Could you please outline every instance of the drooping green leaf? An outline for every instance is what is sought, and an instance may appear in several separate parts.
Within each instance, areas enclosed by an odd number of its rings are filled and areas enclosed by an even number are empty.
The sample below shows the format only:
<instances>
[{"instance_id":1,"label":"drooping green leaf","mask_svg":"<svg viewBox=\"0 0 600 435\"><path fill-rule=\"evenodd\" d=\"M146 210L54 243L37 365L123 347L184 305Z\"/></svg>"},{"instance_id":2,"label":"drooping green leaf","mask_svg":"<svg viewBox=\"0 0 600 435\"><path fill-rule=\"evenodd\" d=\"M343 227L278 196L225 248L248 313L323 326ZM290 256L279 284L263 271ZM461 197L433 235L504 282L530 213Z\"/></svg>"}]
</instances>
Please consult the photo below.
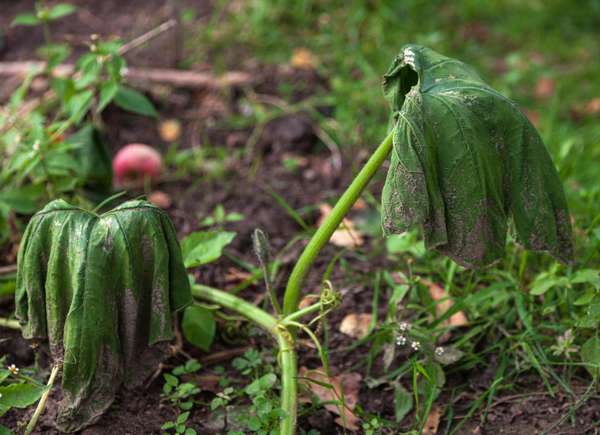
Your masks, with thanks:
<instances>
[{"instance_id":1,"label":"drooping green leaf","mask_svg":"<svg viewBox=\"0 0 600 435\"><path fill-rule=\"evenodd\" d=\"M382 194L384 231L388 234L399 234L417 225L423 228L426 246L441 252L465 267L480 267L493 263L504 256L508 217L512 217L516 228L518 242L529 249L549 252L563 262L571 262L573 253L569 213L561 184L551 159L538 133L514 103L487 85L472 68L460 61L443 56L427 48L415 45L408 45L403 48L384 77L384 92L392 108L393 148L390 167Z\"/></svg>"},{"instance_id":2,"label":"drooping green leaf","mask_svg":"<svg viewBox=\"0 0 600 435\"><path fill-rule=\"evenodd\" d=\"M35 403L45 391L45 387L35 385L28 383L18 383L16 384L11 384L4 386L0 386L0 406L8 408L12 407L25 408Z\"/></svg>"},{"instance_id":3,"label":"drooping green leaf","mask_svg":"<svg viewBox=\"0 0 600 435\"><path fill-rule=\"evenodd\" d=\"M185 337L189 342L205 351L209 351L215 335L216 329L216 324L213 312L199 305L192 305L185 309L182 321L182 330Z\"/></svg>"},{"instance_id":4,"label":"drooping green leaf","mask_svg":"<svg viewBox=\"0 0 600 435\"><path fill-rule=\"evenodd\" d=\"M14 435L14 433L8 428L6 426L0 425L0 435ZM0 415L2 415L1 410L0 408Z\"/></svg>"},{"instance_id":5,"label":"drooping green leaf","mask_svg":"<svg viewBox=\"0 0 600 435\"><path fill-rule=\"evenodd\" d=\"M236 235L236 232L218 231L199 231L190 234L183 239L181 243L185 267L190 268L195 267L217 260L222 254L223 248L230 244Z\"/></svg>"},{"instance_id":6,"label":"drooping green leaf","mask_svg":"<svg viewBox=\"0 0 600 435\"><path fill-rule=\"evenodd\" d=\"M21 324L24 338L48 342L53 358L63 361L62 383L63 397L56 421L62 431L75 431L97 420L112 402L119 388L140 385L168 353L168 343L173 337L172 314L191 303L190 287L172 223L162 210L145 201L129 201L106 213L98 215L70 205L61 199L50 203L33 217L28 225L21 243L18 259L17 286L15 297L16 315Z\"/></svg>"},{"instance_id":7,"label":"drooping green leaf","mask_svg":"<svg viewBox=\"0 0 600 435\"><path fill-rule=\"evenodd\" d=\"M128 111L142 115L154 117L158 116L156 110L150 100L141 93L134 89L120 85L114 97L114 103L120 107Z\"/></svg>"}]
</instances>

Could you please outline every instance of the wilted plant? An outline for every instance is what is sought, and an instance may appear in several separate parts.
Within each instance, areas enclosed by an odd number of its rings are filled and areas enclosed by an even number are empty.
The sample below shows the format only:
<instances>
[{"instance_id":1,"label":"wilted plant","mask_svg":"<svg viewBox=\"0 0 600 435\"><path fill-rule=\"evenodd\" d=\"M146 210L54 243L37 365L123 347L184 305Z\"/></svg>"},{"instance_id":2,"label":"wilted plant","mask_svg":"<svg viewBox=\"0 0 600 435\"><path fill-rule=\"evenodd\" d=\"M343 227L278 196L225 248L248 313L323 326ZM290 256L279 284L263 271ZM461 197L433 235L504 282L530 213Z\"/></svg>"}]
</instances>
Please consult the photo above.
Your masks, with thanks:
<instances>
[{"instance_id":1,"label":"wilted plant","mask_svg":"<svg viewBox=\"0 0 600 435\"><path fill-rule=\"evenodd\" d=\"M514 222L518 239L526 248L547 251L562 261L572 262L571 228L565 196L556 171L538 133L515 104L484 83L471 67L457 60L445 57L427 48L408 44L401 51L384 77L384 92L392 108L390 133L374 152L313 236L298 260L288 280L284 296L283 319L276 323L286 326L286 319L301 317L298 305L303 282L312 264L370 180L391 152L392 160L382 195L383 209L382 223L386 233L401 233L415 224L423 228L427 246L449 256L466 267L481 267L497 261L503 254L509 218ZM283 336L286 342L280 355L282 370L282 406L287 415L282 419L281 434L293 433L295 426L295 385L296 367L292 330ZM225 300L225 296L199 288L194 294L246 314L235 301ZM299 326L288 321L287 326Z\"/></svg>"},{"instance_id":2,"label":"wilted plant","mask_svg":"<svg viewBox=\"0 0 600 435\"><path fill-rule=\"evenodd\" d=\"M295 335L303 331L314 341L327 371L327 358L311 328L299 320L309 316L320 318L336 306L340 297L326 286L318 301L306 308L298 309L303 282L313 263L376 172L392 152L391 165L383 191L383 226L387 233L401 232L414 225L423 227L427 246L445 254L468 268L490 265L503 255L508 222L511 216L521 244L530 249L546 250L564 262L572 259L571 231L567 206L558 176L537 132L513 103L486 85L472 69L460 61L444 57L424 47L409 45L404 47L385 76L384 90L392 109L390 132L374 152L313 236L296 263L288 280L281 308L267 268L269 253L267 239L262 232L255 233L254 244L275 313L271 314L229 293L197 284L192 287L193 296L238 312L268 331L278 343L281 371L281 406L280 433L287 435L296 432L297 378ZM73 210L63 211L54 203L33 221L49 222L25 238L40 239L35 246L46 246L48 234L62 234L64 239L54 239L70 249L83 248L91 239L103 271L108 263L121 270L120 261L129 262L121 241L125 231L112 232L125 205L100 217ZM83 356L84 349L73 342L59 340L71 338L71 331L63 336L59 325L74 321L72 328L90 334L95 347L104 343L85 327L87 320L79 315L90 311L102 325L115 313L86 308L88 304L78 304L73 316L64 316L65 303L80 293L61 294L52 289L56 306L48 336L55 349L67 348L82 356L82 361L94 360L102 346L92 349L94 356ZM178 308L187 303L187 285L181 276L182 263L175 252L171 252L169 264L177 269L178 282L169 287L178 298L169 307ZM438 359L451 357L446 351L418 338L416 329L401 335L413 350L427 352ZM206 263L207 251L192 246L208 236L197 235L183 243L188 267ZM82 372L89 386L95 382L87 365L67 365L69 353L65 353L65 377L63 387L71 388L69 373ZM51 290L55 280L70 279L75 271L88 269L55 260L65 273L48 275ZM70 227L76 232L66 232L64 223L54 227L45 216L51 211L72 223L96 222L90 226ZM33 293L20 283L19 309L22 318L31 305L24 304L26 293L39 298L36 283ZM115 304L96 282L91 289L90 297L104 298L109 305ZM124 289L109 297L117 297L133 311L140 307L138 300L123 299ZM144 243L144 233L135 233L137 237L128 243L129 249L139 250ZM126 371L130 366L122 365L115 343L110 343L116 366ZM28 256L22 256L19 268L29 271ZM122 255L108 261L102 249ZM71 397L78 393L88 397L89 390L74 388ZM158 212L154 210L140 216L156 219ZM35 337L31 330L36 323L25 328L26 336ZM170 304L165 301L157 310L162 314ZM41 313L34 313L33 319L46 319ZM130 281L143 277L129 274ZM159 335L167 339L171 330Z\"/></svg>"},{"instance_id":3,"label":"wilted plant","mask_svg":"<svg viewBox=\"0 0 600 435\"><path fill-rule=\"evenodd\" d=\"M147 202L139 200L130 201L101 215L72 206L61 199L49 204L32 218L23 237L19 254L16 297L16 312L25 338L48 344L55 367L62 367L62 388L64 397L60 405L57 424L62 431L72 432L94 422L110 406L120 386L134 387L146 379L168 352L168 343L173 337L172 321L174 313L191 303L189 283L172 223L164 212Z\"/></svg>"}]
</instances>

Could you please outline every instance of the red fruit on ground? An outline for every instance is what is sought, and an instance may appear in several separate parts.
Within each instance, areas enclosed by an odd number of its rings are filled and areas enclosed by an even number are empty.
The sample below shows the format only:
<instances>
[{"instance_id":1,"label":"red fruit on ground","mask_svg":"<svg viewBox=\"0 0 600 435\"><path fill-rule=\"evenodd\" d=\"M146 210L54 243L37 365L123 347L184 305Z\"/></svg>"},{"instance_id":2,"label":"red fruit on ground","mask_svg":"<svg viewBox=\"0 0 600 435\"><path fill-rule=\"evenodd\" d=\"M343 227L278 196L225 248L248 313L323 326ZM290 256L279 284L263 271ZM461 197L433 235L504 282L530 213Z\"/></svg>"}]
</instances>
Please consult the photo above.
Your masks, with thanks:
<instances>
[{"instance_id":1,"label":"red fruit on ground","mask_svg":"<svg viewBox=\"0 0 600 435\"><path fill-rule=\"evenodd\" d=\"M162 167L162 157L157 151L148 145L140 144L129 144L118 151L113 160L113 169L117 183L122 184L131 181L139 181L146 178L157 179L160 175Z\"/></svg>"}]
</instances>

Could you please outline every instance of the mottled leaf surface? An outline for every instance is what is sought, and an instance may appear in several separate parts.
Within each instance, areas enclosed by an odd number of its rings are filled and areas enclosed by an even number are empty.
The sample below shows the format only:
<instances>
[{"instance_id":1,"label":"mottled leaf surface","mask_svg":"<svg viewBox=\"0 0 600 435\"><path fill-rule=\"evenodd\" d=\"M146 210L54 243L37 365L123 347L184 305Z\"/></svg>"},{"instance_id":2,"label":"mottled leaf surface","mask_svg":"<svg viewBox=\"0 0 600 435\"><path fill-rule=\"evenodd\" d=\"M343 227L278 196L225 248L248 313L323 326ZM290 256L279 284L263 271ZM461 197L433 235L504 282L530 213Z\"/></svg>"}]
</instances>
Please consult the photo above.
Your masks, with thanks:
<instances>
[{"instance_id":1,"label":"mottled leaf surface","mask_svg":"<svg viewBox=\"0 0 600 435\"><path fill-rule=\"evenodd\" d=\"M146 201L129 201L102 215L97 215L70 205L61 199L50 203L33 217L26 230L19 252L16 297L16 316L21 321L24 338L48 342L53 359L63 363L62 382L64 397L59 410L58 425L61 430L72 432L93 422L110 406L119 388L139 385L155 368L164 355L168 341L173 338L172 313L191 303L189 283L172 223L164 212Z\"/></svg>"},{"instance_id":2,"label":"mottled leaf surface","mask_svg":"<svg viewBox=\"0 0 600 435\"><path fill-rule=\"evenodd\" d=\"M494 263L504 255L508 219L512 216L518 242L528 249L548 252L563 262L572 261L571 230L567 205L560 180L549 155L538 133L514 103L487 85L472 68L460 61L443 56L427 48L415 45L406 45L384 77L384 91L392 109L392 121L395 132L391 163L382 195L384 231L388 234L399 234L416 225L422 226L427 247L443 253L465 267L480 267Z\"/></svg>"}]
</instances>

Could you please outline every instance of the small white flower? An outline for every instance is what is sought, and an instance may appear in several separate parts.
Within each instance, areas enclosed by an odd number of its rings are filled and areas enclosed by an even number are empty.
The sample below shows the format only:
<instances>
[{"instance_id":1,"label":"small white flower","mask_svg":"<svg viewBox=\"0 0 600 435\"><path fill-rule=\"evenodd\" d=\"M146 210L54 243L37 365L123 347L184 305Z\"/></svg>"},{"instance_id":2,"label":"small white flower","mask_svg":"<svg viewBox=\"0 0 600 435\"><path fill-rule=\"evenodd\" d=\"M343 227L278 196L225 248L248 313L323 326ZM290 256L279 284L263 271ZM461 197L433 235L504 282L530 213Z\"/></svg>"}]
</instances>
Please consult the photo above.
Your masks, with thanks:
<instances>
[{"instance_id":1,"label":"small white flower","mask_svg":"<svg viewBox=\"0 0 600 435\"><path fill-rule=\"evenodd\" d=\"M405 336L401 335L397 337L396 342L396 343L398 346L402 346L406 344L407 340L407 338Z\"/></svg>"},{"instance_id":2,"label":"small white flower","mask_svg":"<svg viewBox=\"0 0 600 435\"><path fill-rule=\"evenodd\" d=\"M19 368L17 367L13 364L12 363L9 367L8 365L8 369L13 375L17 375L19 372Z\"/></svg>"},{"instance_id":3,"label":"small white flower","mask_svg":"<svg viewBox=\"0 0 600 435\"><path fill-rule=\"evenodd\" d=\"M404 332L408 330L410 328L410 324L407 322L401 322L399 325L399 329Z\"/></svg>"},{"instance_id":4,"label":"small white flower","mask_svg":"<svg viewBox=\"0 0 600 435\"><path fill-rule=\"evenodd\" d=\"M435 355L439 356L438 357L443 355L445 351L445 349L444 348L440 346L435 349Z\"/></svg>"},{"instance_id":5,"label":"small white flower","mask_svg":"<svg viewBox=\"0 0 600 435\"><path fill-rule=\"evenodd\" d=\"M421 345L420 344L418 341L412 341L411 344L412 349L416 351L418 351L419 350Z\"/></svg>"}]
</instances>

